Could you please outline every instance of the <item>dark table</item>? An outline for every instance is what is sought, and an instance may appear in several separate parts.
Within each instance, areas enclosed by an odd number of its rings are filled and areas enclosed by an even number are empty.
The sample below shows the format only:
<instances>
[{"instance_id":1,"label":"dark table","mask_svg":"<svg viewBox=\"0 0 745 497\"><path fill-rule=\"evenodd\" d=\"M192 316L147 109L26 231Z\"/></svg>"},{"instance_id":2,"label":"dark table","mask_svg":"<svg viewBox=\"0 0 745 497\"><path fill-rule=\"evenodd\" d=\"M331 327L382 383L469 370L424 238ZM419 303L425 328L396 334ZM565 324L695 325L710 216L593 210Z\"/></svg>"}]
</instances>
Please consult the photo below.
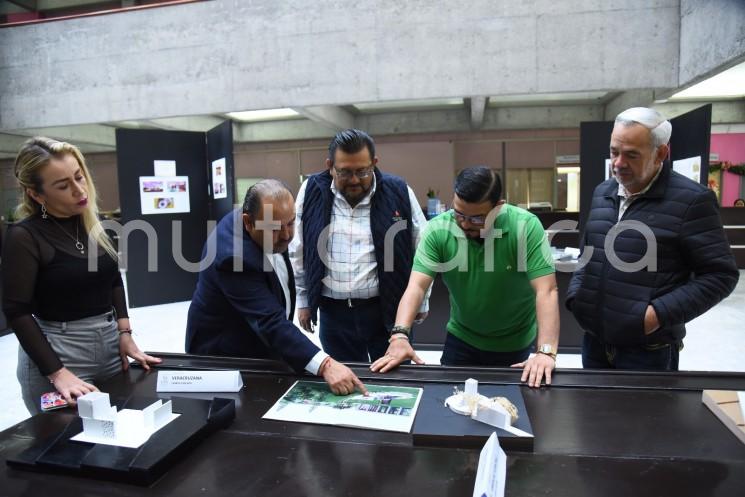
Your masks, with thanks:
<instances>
[{"instance_id":1,"label":"dark table","mask_svg":"<svg viewBox=\"0 0 745 497\"><path fill-rule=\"evenodd\" d=\"M702 388L745 390L745 373L681 373L597 372L589 370L564 370L556 374L553 387L537 389L521 388L535 436L534 452L508 452L506 494L516 496L548 495L555 496L741 496L745 487L745 447L701 402ZM279 362L162 354L165 369L240 369L246 386L237 394L217 394L236 400L236 418L230 428L210 436L149 489L63 475L52 475L5 468L0 476L0 496L74 496L173 495L178 497L212 495L301 496L471 496L479 450L414 446L411 435L327 426L261 420L262 416L298 377ZM423 386L446 383L461 383L471 376L487 384L519 384L519 372L502 369L407 366L384 376L371 374L363 364L352 366L365 382ZM61 429L75 413L59 411L36 416L0 433L0 455L5 459ZM156 375L135 369L101 386L114 397L154 396ZM211 399L212 394L171 394Z\"/></svg>"}]
</instances>

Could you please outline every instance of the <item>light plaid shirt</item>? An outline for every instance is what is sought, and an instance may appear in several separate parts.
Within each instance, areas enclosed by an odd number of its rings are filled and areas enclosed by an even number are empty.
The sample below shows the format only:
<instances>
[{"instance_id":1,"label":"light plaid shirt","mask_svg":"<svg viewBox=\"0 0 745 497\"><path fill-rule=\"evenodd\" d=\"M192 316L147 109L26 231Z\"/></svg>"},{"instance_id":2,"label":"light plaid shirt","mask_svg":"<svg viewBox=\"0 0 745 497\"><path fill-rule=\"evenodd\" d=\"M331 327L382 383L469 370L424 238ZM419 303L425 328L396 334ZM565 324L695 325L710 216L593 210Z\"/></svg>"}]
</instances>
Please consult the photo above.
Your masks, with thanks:
<instances>
[{"instance_id":1,"label":"light plaid shirt","mask_svg":"<svg viewBox=\"0 0 745 497\"><path fill-rule=\"evenodd\" d=\"M371 200L376 190L376 181L373 176L373 183L370 191L355 207L351 207L332 181L331 188L334 198L326 247L328 257L326 273L322 287L322 295L334 299L364 299L379 296L379 288L375 251L370 223ZM302 213L307 181L302 184L296 200L296 212L297 216L295 236L289 247L289 251L295 275L297 307L302 308L308 306L305 273L302 265L303 245ZM407 186L412 213L412 231L416 247L421 237L421 233L426 225L426 219L411 188ZM427 312L429 291L422 304L419 312Z\"/></svg>"}]
</instances>

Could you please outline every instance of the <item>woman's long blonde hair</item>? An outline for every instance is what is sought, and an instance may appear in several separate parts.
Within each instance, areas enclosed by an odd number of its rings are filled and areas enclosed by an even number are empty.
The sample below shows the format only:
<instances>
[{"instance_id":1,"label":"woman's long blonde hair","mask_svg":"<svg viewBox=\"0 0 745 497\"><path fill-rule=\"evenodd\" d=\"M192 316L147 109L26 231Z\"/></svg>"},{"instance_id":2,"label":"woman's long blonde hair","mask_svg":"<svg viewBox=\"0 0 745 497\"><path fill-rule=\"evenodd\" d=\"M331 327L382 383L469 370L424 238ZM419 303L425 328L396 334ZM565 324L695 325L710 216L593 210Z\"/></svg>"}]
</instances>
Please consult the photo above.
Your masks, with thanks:
<instances>
[{"instance_id":1,"label":"woman's long blonde hair","mask_svg":"<svg viewBox=\"0 0 745 497\"><path fill-rule=\"evenodd\" d=\"M75 158L87 183L88 206L81 215L85 231L89 237L93 238L114 260L118 260L117 252L113 245L111 240L104 230L99 219L96 189L82 154L78 148L71 144L44 137L34 137L25 142L18 153L15 163L15 174L21 190L21 202L16 209L16 218L20 220L39 213L42 207L27 193L28 188L40 193L43 191L40 172L53 158L60 159L69 154Z\"/></svg>"}]
</instances>

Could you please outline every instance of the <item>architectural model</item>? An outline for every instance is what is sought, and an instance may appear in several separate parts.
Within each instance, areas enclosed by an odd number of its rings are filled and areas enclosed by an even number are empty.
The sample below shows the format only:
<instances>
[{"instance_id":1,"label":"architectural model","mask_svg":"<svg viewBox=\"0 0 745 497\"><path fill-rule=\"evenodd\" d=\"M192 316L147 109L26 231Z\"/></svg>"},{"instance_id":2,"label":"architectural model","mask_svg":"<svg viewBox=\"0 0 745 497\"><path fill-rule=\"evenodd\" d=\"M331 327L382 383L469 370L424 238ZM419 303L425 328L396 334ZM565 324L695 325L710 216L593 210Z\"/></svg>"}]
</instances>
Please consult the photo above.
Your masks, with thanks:
<instances>
[{"instance_id":1,"label":"architectural model","mask_svg":"<svg viewBox=\"0 0 745 497\"><path fill-rule=\"evenodd\" d=\"M71 438L71 440L135 448L139 447L149 439L151 435L179 416L172 412L172 404L170 400L164 403L160 399L143 410L123 409L118 412L116 406L111 406L108 392L92 392L77 398L78 413L83 422L83 432Z\"/></svg>"},{"instance_id":2,"label":"architectural model","mask_svg":"<svg viewBox=\"0 0 745 497\"><path fill-rule=\"evenodd\" d=\"M470 378L465 381L465 387L463 391L455 387L454 394L445 400L445 405L458 414L469 416L473 419L521 436L533 436L512 426L517 420L519 416L517 407L505 397L499 397L489 398L478 393L478 384L477 380Z\"/></svg>"}]
</instances>

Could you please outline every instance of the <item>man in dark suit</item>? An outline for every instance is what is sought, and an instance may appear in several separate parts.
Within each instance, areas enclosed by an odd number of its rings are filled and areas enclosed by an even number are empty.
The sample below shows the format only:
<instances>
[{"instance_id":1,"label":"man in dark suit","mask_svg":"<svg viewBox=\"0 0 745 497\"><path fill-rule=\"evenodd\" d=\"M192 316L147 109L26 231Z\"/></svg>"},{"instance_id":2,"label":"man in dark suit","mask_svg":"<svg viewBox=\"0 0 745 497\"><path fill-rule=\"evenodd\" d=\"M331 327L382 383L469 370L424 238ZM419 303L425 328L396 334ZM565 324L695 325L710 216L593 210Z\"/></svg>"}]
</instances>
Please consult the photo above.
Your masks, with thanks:
<instances>
[{"instance_id":1,"label":"man in dark suit","mask_svg":"<svg viewBox=\"0 0 745 497\"><path fill-rule=\"evenodd\" d=\"M186 337L186 352L195 354L265 358L282 358L297 372L306 371L323 377L335 394L347 395L356 389L366 394L365 387L350 369L334 360L310 341L291 321L295 304L295 285L287 248L294 235L295 211L293 196L284 184L276 180L264 180L251 187L246 194L242 212L235 210L224 217L209 236L202 253L202 267L188 315Z\"/></svg>"}]
</instances>

